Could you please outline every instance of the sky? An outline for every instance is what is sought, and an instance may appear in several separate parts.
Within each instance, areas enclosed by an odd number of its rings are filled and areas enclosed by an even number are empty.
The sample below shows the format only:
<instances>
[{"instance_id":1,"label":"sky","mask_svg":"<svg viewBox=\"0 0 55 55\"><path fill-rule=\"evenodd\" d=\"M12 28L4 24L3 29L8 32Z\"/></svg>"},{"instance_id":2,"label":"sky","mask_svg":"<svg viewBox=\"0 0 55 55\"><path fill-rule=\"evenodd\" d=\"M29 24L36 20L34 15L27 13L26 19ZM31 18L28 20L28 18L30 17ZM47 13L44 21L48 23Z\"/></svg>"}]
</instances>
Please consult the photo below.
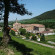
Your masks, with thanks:
<instances>
[{"instance_id":1,"label":"sky","mask_svg":"<svg viewBox=\"0 0 55 55\"><path fill-rule=\"evenodd\" d=\"M18 1L21 5L22 3L25 4L25 8L30 12L32 12L32 15L26 15L22 16L18 14L14 13L16 14L10 13L9 16L9 21L13 21L17 19L16 18L19 20L28 19L32 18L41 14L47 11L49 11L55 9L55 0L20 0Z\"/></svg>"}]
</instances>

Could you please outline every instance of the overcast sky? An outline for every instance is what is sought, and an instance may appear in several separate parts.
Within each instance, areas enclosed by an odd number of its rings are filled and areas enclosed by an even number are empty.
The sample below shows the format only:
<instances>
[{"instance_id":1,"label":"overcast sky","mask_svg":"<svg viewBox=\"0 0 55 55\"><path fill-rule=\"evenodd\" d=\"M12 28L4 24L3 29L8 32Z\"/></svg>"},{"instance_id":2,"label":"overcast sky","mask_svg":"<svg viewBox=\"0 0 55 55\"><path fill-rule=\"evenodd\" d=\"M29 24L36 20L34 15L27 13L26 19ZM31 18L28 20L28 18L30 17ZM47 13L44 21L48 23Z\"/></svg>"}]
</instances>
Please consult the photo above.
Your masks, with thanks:
<instances>
[{"instance_id":1,"label":"overcast sky","mask_svg":"<svg viewBox=\"0 0 55 55\"><path fill-rule=\"evenodd\" d=\"M14 20L16 20L16 18L19 20L25 19L29 19L33 17L37 16L47 11L55 9L55 0L21 0L23 1L19 0L19 2L25 4L25 8L29 11L33 13L32 16L25 15L23 16L16 14L10 13L9 17L9 21Z\"/></svg>"}]
</instances>

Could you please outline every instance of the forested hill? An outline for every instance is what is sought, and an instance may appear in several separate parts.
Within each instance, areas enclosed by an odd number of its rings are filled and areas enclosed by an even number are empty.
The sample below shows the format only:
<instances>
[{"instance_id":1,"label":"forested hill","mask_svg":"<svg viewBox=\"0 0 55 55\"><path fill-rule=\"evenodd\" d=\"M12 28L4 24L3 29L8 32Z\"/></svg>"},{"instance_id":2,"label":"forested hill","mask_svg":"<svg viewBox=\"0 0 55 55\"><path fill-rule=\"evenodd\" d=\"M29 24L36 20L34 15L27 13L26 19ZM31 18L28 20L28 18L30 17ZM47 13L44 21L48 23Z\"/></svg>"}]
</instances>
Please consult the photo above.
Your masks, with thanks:
<instances>
[{"instance_id":1,"label":"forested hill","mask_svg":"<svg viewBox=\"0 0 55 55\"><path fill-rule=\"evenodd\" d=\"M26 20L17 21L23 24L38 24L36 23L41 24L43 24L47 27L54 28L55 30L55 9L50 11L45 12L42 14L38 16L34 17L30 19L24 19ZM14 25L12 24L16 21L11 21L10 20L9 25ZM2 26L1 22L0 25L1 26Z\"/></svg>"},{"instance_id":2,"label":"forested hill","mask_svg":"<svg viewBox=\"0 0 55 55\"><path fill-rule=\"evenodd\" d=\"M47 27L54 28L55 28L55 9L50 11L45 12L42 14L38 16L34 17L30 19L25 20L21 20L20 22L26 24L38 23L43 24Z\"/></svg>"},{"instance_id":3,"label":"forested hill","mask_svg":"<svg viewBox=\"0 0 55 55\"><path fill-rule=\"evenodd\" d=\"M33 18L34 19L44 20L47 19L55 19L55 9L50 11L45 12L42 14Z\"/></svg>"}]
</instances>

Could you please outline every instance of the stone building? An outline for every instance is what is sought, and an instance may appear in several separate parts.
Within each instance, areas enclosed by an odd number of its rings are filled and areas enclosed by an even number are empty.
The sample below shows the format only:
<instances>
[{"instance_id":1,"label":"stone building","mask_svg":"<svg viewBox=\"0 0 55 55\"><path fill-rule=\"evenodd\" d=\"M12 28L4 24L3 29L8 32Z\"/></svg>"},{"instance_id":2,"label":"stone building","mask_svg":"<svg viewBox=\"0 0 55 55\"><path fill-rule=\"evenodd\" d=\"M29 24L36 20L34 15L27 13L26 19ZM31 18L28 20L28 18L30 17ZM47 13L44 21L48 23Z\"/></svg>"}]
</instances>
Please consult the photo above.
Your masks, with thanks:
<instances>
[{"instance_id":1,"label":"stone building","mask_svg":"<svg viewBox=\"0 0 55 55\"><path fill-rule=\"evenodd\" d=\"M16 23L13 24L13 28L18 31L21 27L21 23L18 23L16 18Z\"/></svg>"},{"instance_id":2,"label":"stone building","mask_svg":"<svg viewBox=\"0 0 55 55\"><path fill-rule=\"evenodd\" d=\"M16 20L16 23L13 24L13 29L17 30L18 33L19 31L19 29L22 28L26 29L27 32L38 33L45 31L45 26L41 24L22 24L17 22L17 18Z\"/></svg>"}]
</instances>

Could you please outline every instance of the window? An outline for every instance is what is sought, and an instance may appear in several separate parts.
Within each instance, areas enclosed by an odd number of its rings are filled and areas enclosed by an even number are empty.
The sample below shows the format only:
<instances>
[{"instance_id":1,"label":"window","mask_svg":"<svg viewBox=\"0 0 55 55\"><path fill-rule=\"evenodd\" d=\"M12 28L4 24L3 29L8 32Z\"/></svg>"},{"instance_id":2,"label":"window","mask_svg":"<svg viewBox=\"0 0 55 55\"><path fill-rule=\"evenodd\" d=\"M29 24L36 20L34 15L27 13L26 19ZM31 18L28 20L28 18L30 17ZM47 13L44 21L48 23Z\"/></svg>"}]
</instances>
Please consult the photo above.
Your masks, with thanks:
<instances>
[{"instance_id":1,"label":"window","mask_svg":"<svg viewBox=\"0 0 55 55\"><path fill-rule=\"evenodd\" d=\"M39 27L34 26L34 30L35 30L39 31Z\"/></svg>"}]
</instances>

